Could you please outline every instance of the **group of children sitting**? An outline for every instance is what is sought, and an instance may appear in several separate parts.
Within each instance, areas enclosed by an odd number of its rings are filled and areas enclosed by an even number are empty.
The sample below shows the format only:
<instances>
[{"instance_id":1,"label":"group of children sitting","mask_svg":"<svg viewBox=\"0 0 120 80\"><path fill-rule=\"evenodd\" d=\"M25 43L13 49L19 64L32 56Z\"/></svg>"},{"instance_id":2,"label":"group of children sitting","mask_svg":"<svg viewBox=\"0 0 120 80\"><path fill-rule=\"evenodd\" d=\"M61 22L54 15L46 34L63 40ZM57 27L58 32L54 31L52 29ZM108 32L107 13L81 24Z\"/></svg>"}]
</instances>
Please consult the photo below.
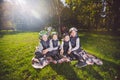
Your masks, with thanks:
<instances>
[{"instance_id":1,"label":"group of children sitting","mask_svg":"<svg viewBox=\"0 0 120 80\"><path fill-rule=\"evenodd\" d=\"M69 62L73 60L77 60L79 62L75 65L78 67L82 67L87 65L88 64L93 64L92 60L89 58L88 57L86 54L85 56L86 52L81 49L80 44L80 38L79 38L77 33L77 29L73 27L73 29L72 27L69 31L69 33L65 33L63 36L62 42L59 41L57 32L53 32L50 39L49 38L48 34L46 33L48 32L43 32L45 33L41 35L40 43L38 47L36 49L35 54L35 58L39 60L41 63L41 65L43 65L42 60L45 58L49 59L49 61L54 63L57 64L55 63ZM88 63L87 61L88 59Z\"/></svg>"}]
</instances>

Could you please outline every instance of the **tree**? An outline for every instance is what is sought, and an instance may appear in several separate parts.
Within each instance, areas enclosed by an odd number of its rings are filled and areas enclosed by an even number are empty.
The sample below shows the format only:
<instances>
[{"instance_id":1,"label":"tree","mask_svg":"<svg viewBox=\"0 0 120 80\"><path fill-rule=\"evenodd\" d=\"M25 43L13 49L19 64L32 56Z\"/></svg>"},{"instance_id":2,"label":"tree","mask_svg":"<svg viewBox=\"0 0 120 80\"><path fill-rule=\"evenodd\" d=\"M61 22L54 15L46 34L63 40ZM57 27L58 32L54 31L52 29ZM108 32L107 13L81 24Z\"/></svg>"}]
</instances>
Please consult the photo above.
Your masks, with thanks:
<instances>
[{"instance_id":1,"label":"tree","mask_svg":"<svg viewBox=\"0 0 120 80\"><path fill-rule=\"evenodd\" d=\"M116 32L119 27L120 29L120 0L113 0L113 5L112 3L113 10L114 20L114 24L113 31Z\"/></svg>"},{"instance_id":2,"label":"tree","mask_svg":"<svg viewBox=\"0 0 120 80\"><path fill-rule=\"evenodd\" d=\"M100 0L102 1L94 0L66 0L66 2L71 10L75 13L74 14L77 18L79 25L80 26L82 26L79 24L82 24L83 27L80 27L81 28L85 28L89 30L100 30L100 29L104 30L108 30L113 29L113 31L117 31L120 27L119 28L120 22L120 12L119 8L120 10L120 4L119 6L120 0L105 0L104 1L106 1L106 7L105 5L106 10L105 12L106 16L105 17L101 17L102 10L103 6L104 8L103 3L104 5L103 1L104 0Z\"/></svg>"},{"instance_id":3,"label":"tree","mask_svg":"<svg viewBox=\"0 0 120 80\"><path fill-rule=\"evenodd\" d=\"M10 11L12 10L12 7L10 3L6 2L1 2L0 7L0 29L10 30L8 29L13 30L14 30L15 26L15 25L12 20L11 13ZM8 8L8 6L9 6L9 7Z\"/></svg>"}]
</instances>

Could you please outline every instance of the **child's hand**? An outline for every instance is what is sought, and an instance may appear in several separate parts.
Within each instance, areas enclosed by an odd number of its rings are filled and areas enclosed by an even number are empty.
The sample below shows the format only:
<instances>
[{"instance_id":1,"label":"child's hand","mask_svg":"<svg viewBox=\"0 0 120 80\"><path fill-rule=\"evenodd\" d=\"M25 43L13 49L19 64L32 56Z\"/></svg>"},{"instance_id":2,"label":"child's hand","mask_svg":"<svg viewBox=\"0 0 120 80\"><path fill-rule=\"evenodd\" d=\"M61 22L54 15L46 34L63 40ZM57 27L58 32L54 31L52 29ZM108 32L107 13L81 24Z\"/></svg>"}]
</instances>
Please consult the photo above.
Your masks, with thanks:
<instances>
[{"instance_id":1,"label":"child's hand","mask_svg":"<svg viewBox=\"0 0 120 80\"><path fill-rule=\"evenodd\" d=\"M48 51L48 49L44 49L46 50L43 50L43 54L46 54Z\"/></svg>"},{"instance_id":2,"label":"child's hand","mask_svg":"<svg viewBox=\"0 0 120 80\"><path fill-rule=\"evenodd\" d=\"M62 50L61 49L60 54L63 55L64 50Z\"/></svg>"},{"instance_id":3,"label":"child's hand","mask_svg":"<svg viewBox=\"0 0 120 80\"><path fill-rule=\"evenodd\" d=\"M69 50L68 53L69 55L71 52L71 50Z\"/></svg>"},{"instance_id":4,"label":"child's hand","mask_svg":"<svg viewBox=\"0 0 120 80\"><path fill-rule=\"evenodd\" d=\"M43 49L42 54L45 54L45 51Z\"/></svg>"},{"instance_id":5,"label":"child's hand","mask_svg":"<svg viewBox=\"0 0 120 80\"><path fill-rule=\"evenodd\" d=\"M40 47L36 47L36 50L40 49L38 48Z\"/></svg>"}]
</instances>

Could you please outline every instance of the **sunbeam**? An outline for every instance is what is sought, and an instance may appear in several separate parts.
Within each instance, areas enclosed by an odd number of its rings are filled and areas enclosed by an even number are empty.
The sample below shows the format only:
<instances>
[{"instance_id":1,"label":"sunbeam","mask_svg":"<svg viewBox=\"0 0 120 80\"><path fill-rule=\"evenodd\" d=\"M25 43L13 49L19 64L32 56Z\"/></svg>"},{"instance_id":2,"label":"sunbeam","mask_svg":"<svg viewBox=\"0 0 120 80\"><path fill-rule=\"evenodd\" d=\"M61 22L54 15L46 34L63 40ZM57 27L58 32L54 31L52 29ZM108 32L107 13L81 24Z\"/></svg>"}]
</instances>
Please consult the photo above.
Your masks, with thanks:
<instances>
[{"instance_id":1,"label":"sunbeam","mask_svg":"<svg viewBox=\"0 0 120 80\"><path fill-rule=\"evenodd\" d=\"M39 27L45 23L50 15L49 14L49 10L47 10L48 7L46 1L42 0L35 0L37 1L31 0L4 0L3 5L4 8L5 6L8 11L9 15L9 17L12 19L10 19L12 23L12 24L16 25L19 30L22 25L22 29L27 28L27 29L31 27ZM6 18L8 17L3 17ZM5 13L4 15L6 15Z\"/></svg>"}]
</instances>

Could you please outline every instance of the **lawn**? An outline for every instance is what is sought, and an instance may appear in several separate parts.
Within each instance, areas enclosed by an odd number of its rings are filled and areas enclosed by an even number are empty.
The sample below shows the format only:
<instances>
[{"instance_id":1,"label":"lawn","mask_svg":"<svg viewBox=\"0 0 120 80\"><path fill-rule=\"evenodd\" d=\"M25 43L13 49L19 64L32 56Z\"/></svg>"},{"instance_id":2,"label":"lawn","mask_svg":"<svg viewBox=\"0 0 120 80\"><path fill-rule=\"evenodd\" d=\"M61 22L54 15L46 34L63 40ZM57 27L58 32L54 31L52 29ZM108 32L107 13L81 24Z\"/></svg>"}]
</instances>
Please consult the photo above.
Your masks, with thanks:
<instances>
[{"instance_id":1,"label":"lawn","mask_svg":"<svg viewBox=\"0 0 120 80\"><path fill-rule=\"evenodd\" d=\"M0 35L0 80L120 80L120 36L113 36L108 34L104 35L103 34L85 33L81 33L79 34L81 41L82 48L91 54L95 55L96 56L102 60L104 64L102 66L94 65L90 66L90 65L83 68L78 68L74 67L76 61L74 61L71 63L56 64L51 64L42 69L43 70L38 69L34 69L31 65L31 60L34 55L34 51L36 46L37 46L39 41L38 38L38 32L11 32L5 33L7 32L1 32Z\"/></svg>"}]
</instances>

